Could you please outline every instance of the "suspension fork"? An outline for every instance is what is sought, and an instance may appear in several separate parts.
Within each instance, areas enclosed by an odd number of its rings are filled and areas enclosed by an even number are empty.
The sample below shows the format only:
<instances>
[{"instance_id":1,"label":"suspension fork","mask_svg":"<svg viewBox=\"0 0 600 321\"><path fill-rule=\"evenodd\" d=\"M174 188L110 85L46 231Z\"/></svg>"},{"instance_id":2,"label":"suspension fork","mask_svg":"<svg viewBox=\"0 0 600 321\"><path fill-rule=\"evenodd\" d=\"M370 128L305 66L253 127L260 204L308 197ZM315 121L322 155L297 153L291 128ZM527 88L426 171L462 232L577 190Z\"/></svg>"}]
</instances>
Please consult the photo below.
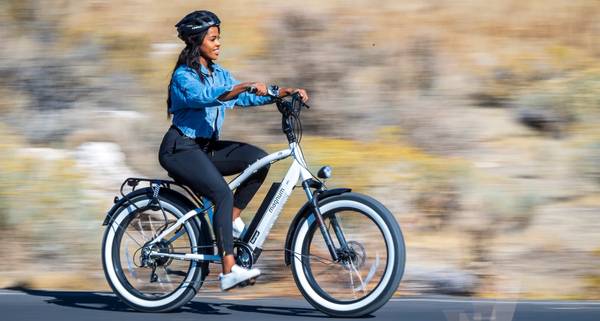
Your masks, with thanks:
<instances>
[{"instance_id":1,"label":"suspension fork","mask_svg":"<svg viewBox=\"0 0 600 321\"><path fill-rule=\"evenodd\" d=\"M340 244L342 249L347 249L347 242L345 238L341 227L338 221L336 214L334 213L332 217L330 218L331 222L331 224L333 227L337 238Z\"/></svg>"},{"instance_id":2,"label":"suspension fork","mask_svg":"<svg viewBox=\"0 0 600 321\"><path fill-rule=\"evenodd\" d=\"M333 261L338 263L339 259L338 254L336 250L330 234L325 225L322 214L320 211L317 201L318 201L318 189L312 194L310 187L311 187L310 180L307 180L302 183L304 189L311 205L312 211L313 212L320 230L324 239ZM341 243L340 235L338 235L339 226L336 221L335 227L338 238ZM341 236L343 240L344 239L342 234Z\"/></svg>"}]
</instances>

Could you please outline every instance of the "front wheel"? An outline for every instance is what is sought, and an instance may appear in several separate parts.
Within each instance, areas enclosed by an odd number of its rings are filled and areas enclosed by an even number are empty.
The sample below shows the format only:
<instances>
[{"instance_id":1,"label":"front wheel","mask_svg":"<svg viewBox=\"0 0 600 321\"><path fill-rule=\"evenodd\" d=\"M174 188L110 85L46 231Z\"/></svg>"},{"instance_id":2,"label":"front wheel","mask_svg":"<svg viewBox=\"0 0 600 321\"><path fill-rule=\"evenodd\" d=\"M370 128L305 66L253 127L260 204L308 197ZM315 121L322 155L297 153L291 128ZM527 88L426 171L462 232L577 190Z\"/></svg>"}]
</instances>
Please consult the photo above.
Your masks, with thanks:
<instances>
[{"instance_id":1,"label":"front wheel","mask_svg":"<svg viewBox=\"0 0 600 321\"><path fill-rule=\"evenodd\" d=\"M366 315L378 309L389 300L397 288L404 272L405 260L405 247L403 237L399 226L392 214L379 202L367 196L355 193L348 193L324 199L318 204L339 258L338 262L333 262L330 254L314 215L309 215L300 222L292 242L293 259L292 268L295 282L305 298L316 308L332 316L345 317L354 317Z\"/></svg>"}]
</instances>

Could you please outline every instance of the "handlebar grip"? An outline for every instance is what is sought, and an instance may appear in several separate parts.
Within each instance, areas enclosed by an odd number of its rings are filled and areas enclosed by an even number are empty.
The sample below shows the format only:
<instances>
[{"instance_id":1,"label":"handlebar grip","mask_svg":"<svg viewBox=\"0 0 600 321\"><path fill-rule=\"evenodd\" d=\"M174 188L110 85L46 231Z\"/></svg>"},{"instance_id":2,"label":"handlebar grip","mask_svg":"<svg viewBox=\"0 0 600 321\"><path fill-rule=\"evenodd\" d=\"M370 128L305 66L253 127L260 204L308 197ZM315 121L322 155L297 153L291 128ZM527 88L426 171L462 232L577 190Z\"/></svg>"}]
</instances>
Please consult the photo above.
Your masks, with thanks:
<instances>
[{"instance_id":1,"label":"handlebar grip","mask_svg":"<svg viewBox=\"0 0 600 321\"><path fill-rule=\"evenodd\" d=\"M300 100L301 106L303 106L307 108L308 110L310 107L310 106L302 101L300 97L300 94L297 92L294 93L291 95L293 96L295 100L296 99Z\"/></svg>"}]
</instances>

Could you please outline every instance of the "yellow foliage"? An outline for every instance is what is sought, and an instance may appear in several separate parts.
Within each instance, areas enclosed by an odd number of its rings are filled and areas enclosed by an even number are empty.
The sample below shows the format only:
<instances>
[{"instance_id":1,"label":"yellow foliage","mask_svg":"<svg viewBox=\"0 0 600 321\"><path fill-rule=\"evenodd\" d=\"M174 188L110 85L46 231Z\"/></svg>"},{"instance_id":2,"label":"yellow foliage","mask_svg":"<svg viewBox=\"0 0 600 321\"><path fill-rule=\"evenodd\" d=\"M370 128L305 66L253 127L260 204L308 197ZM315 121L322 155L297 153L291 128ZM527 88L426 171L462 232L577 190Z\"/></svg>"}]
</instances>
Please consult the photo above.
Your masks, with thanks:
<instances>
[{"instance_id":1,"label":"yellow foliage","mask_svg":"<svg viewBox=\"0 0 600 321\"><path fill-rule=\"evenodd\" d=\"M402 129L395 127L385 127L380 130L379 140L369 142L325 137L305 137L302 141L302 147L308 162L313 169L326 165L332 166L334 172L333 179L355 189L360 189L381 183L382 178L395 183L404 182L431 185L430 187L422 187L427 189L446 184L458 174L465 170L467 166L465 161L455 158L437 156L427 153L397 138ZM274 149L286 148L280 144L270 146ZM403 171L397 169L402 167Z\"/></svg>"}]
</instances>

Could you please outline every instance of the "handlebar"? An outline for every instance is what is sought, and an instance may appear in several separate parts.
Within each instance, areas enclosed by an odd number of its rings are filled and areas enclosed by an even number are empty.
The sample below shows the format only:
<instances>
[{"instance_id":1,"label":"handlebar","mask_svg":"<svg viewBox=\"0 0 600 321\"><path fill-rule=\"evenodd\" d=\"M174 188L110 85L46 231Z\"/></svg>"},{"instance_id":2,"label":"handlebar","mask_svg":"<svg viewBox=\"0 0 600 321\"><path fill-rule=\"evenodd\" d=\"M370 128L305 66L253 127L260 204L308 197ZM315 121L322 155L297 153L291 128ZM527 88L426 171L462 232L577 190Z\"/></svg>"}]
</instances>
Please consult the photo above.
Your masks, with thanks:
<instances>
[{"instance_id":1,"label":"handlebar","mask_svg":"<svg viewBox=\"0 0 600 321\"><path fill-rule=\"evenodd\" d=\"M310 106L302 101L300 97L298 92L293 93L285 96L280 97L276 95L274 95L269 92L268 91L266 96L268 96L273 98L278 102L283 101L283 98L288 97L292 97L292 101L297 100L301 103L301 107L305 107L309 110ZM246 89L247 92L255 94L257 92L257 88L253 86L251 86Z\"/></svg>"},{"instance_id":2,"label":"handlebar","mask_svg":"<svg viewBox=\"0 0 600 321\"><path fill-rule=\"evenodd\" d=\"M282 130L286 136L289 143L295 142L299 143L302 136L302 129L300 121L300 112L303 107L310 108L310 106L304 103L301 98L299 93L297 92L281 97L268 92L267 96L271 97L275 100L278 110L282 116ZM256 93L258 88L251 86L246 89L247 92ZM284 98L291 97L291 99L286 99Z\"/></svg>"}]
</instances>

